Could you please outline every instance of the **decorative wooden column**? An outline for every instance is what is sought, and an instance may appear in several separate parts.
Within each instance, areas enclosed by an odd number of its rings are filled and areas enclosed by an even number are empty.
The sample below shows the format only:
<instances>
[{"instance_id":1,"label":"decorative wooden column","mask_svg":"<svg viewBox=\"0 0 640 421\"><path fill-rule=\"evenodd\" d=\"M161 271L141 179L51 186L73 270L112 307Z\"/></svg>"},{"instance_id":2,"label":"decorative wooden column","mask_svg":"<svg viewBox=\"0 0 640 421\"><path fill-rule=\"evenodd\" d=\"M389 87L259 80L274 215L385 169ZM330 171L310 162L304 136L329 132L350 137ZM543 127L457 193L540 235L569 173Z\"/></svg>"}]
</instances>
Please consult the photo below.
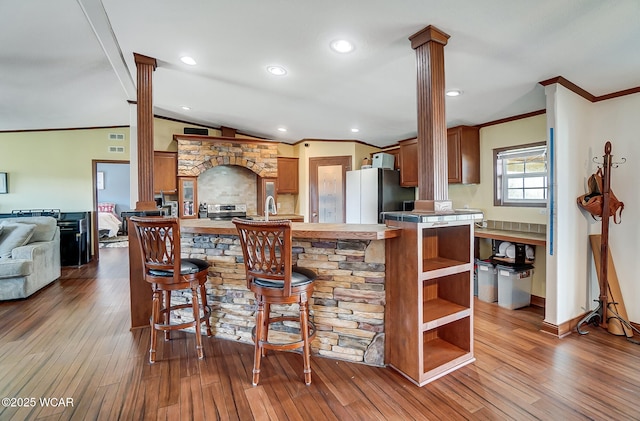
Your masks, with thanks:
<instances>
[{"instance_id":1,"label":"decorative wooden column","mask_svg":"<svg viewBox=\"0 0 640 421\"><path fill-rule=\"evenodd\" d=\"M154 192L153 155L154 147L153 124L152 76L157 66L156 59L138 54L134 52L134 57L137 69L137 130L138 164L138 200L136 203L136 210L152 210L156 209L156 204L154 200Z\"/></svg>"},{"instance_id":2,"label":"decorative wooden column","mask_svg":"<svg viewBox=\"0 0 640 421\"><path fill-rule=\"evenodd\" d=\"M425 210L446 211L451 210L452 206L448 198L447 139L447 131L445 113L445 86L444 47L447 43L449 35L430 25L410 37L411 45L416 52L417 76L417 95L418 129L417 145L418 161L418 201L416 201L416 210Z\"/></svg>"}]
</instances>

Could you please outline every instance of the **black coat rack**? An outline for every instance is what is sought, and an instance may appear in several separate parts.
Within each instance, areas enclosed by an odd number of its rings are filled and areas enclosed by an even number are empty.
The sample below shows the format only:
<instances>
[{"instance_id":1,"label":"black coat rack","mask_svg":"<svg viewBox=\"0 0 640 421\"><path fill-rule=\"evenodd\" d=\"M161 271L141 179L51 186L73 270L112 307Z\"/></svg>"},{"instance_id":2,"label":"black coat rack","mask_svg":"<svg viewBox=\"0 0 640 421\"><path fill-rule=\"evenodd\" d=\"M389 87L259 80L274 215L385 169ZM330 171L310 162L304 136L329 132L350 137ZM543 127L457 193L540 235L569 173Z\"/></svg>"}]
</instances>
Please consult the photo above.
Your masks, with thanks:
<instances>
[{"instance_id":1,"label":"black coat rack","mask_svg":"<svg viewBox=\"0 0 640 421\"><path fill-rule=\"evenodd\" d=\"M609 302L608 293L609 289L608 276L609 252L609 225L610 211L609 207L611 192L610 193L611 167L615 168L627 161L623 157L621 162L613 162L611 152L612 147L610 141L607 141L604 148L603 163L593 161L602 166L603 172L602 190L603 202L601 232L599 288L598 306L583 318L577 325L577 332L584 335L589 332L580 329L585 324L590 324L607 329L608 320L607 313L611 315L609 319L614 318L618 320L623 326L640 334L640 332L626 320L615 311L617 303L613 301ZM628 340L636 343L640 343L638 342L627 337Z\"/></svg>"}]
</instances>

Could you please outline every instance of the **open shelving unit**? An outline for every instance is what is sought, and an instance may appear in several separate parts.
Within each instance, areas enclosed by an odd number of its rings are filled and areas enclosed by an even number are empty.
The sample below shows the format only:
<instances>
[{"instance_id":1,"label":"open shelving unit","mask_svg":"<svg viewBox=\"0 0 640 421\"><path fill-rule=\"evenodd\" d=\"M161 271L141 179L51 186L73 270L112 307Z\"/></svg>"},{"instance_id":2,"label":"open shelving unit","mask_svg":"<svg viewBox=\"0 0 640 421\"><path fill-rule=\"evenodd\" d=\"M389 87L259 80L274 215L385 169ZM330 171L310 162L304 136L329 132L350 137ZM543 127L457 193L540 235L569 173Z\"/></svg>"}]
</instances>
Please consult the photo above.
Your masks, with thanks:
<instances>
[{"instance_id":1,"label":"open shelving unit","mask_svg":"<svg viewBox=\"0 0 640 421\"><path fill-rule=\"evenodd\" d=\"M473 225L471 220L456 221L422 222L388 221L387 226L402 228L402 235L388 243L387 258L388 265L386 317L386 362L416 384L421 386L473 361Z\"/></svg>"}]
</instances>

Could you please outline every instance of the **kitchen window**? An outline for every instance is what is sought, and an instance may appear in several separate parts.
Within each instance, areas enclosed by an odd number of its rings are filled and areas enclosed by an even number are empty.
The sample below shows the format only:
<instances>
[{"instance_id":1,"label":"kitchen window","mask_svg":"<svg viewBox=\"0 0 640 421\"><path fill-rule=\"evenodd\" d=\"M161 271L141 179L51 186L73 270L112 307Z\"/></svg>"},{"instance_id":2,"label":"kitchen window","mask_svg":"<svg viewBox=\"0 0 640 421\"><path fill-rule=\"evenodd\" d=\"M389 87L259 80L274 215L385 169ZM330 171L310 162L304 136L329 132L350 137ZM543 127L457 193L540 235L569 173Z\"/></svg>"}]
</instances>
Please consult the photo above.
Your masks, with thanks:
<instances>
[{"instance_id":1,"label":"kitchen window","mask_svg":"<svg viewBox=\"0 0 640 421\"><path fill-rule=\"evenodd\" d=\"M514 146L507 148L494 149L494 206L539 207L546 207L548 187L547 168L547 150L546 143L542 142L533 144Z\"/></svg>"}]
</instances>

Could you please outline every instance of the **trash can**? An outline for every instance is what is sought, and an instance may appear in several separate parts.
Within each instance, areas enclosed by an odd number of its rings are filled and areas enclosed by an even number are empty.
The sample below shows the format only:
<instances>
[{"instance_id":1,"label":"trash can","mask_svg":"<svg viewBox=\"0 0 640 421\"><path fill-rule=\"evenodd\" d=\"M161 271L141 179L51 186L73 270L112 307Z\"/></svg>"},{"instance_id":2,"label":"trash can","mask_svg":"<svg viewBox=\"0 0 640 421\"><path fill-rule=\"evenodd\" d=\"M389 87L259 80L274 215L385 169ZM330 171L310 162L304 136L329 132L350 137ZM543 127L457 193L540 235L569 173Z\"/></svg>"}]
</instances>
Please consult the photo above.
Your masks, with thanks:
<instances>
[{"instance_id":1,"label":"trash can","mask_svg":"<svg viewBox=\"0 0 640 421\"><path fill-rule=\"evenodd\" d=\"M533 265L517 266L509 266L497 265L498 291L498 305L503 308L516 309L529 306L531 299L531 290L533 270Z\"/></svg>"},{"instance_id":2,"label":"trash can","mask_svg":"<svg viewBox=\"0 0 640 421\"><path fill-rule=\"evenodd\" d=\"M485 302L494 302L498 300L498 291L497 272L494 264L490 261L477 259L476 261L478 277L478 299Z\"/></svg>"}]
</instances>

